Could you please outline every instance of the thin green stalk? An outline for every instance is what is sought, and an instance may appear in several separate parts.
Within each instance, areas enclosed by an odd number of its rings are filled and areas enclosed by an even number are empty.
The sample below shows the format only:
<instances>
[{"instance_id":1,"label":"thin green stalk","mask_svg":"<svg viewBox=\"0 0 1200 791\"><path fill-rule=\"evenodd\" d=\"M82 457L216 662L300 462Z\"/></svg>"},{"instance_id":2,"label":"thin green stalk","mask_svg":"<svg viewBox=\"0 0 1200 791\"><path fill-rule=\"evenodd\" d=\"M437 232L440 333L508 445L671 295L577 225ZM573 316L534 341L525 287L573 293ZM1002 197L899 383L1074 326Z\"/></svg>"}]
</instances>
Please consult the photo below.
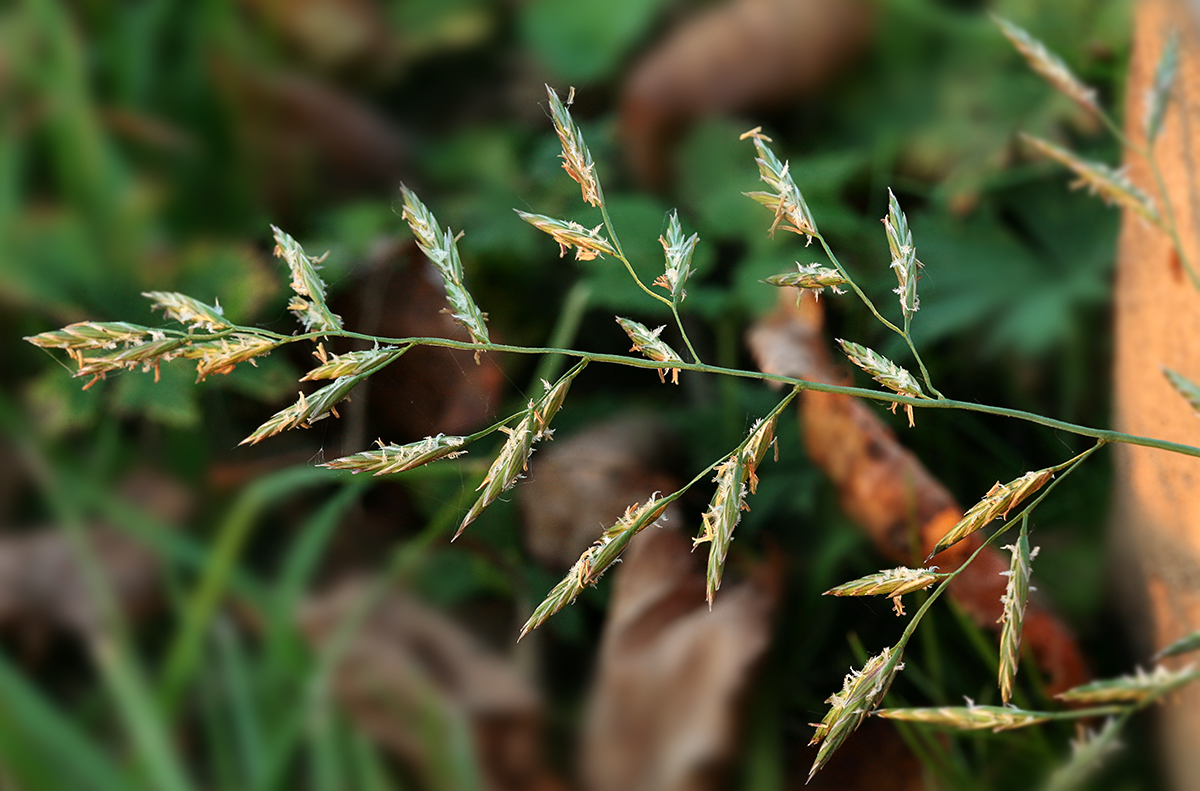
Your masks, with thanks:
<instances>
[{"instance_id":1,"label":"thin green stalk","mask_svg":"<svg viewBox=\"0 0 1200 791\"><path fill-rule=\"evenodd\" d=\"M944 400L945 396L933 386L929 373L912 340L910 330L911 320L911 316L905 314L903 336L912 354L918 365L927 388L933 396L940 400Z\"/></svg>"},{"instance_id":2,"label":"thin green stalk","mask_svg":"<svg viewBox=\"0 0 1200 791\"><path fill-rule=\"evenodd\" d=\"M688 350L692 357L694 363L701 364L700 359L693 346L687 334L678 311L678 306L676 300L671 300L671 310L683 340Z\"/></svg>"},{"instance_id":3,"label":"thin green stalk","mask_svg":"<svg viewBox=\"0 0 1200 791\"><path fill-rule=\"evenodd\" d=\"M647 294L656 300L670 307L672 304L670 300L652 291L642 282L624 253L607 210L607 204L601 199L599 206L604 224L610 240L618 256L637 285Z\"/></svg>"},{"instance_id":4,"label":"thin green stalk","mask_svg":"<svg viewBox=\"0 0 1200 791\"><path fill-rule=\"evenodd\" d=\"M1092 428L1016 409L949 399L914 398L890 392L821 382L774 374L696 363L655 361L624 355L607 354L560 348L515 346L503 344L466 342L434 337L384 338L343 330L334 332L319 332L287 337L287 341L301 341L321 337L341 337L389 343L422 345L475 351L523 354L557 354L595 362L647 369L667 368L783 384L804 390L852 396L869 400L934 409L959 410L1012 418L1081 436L1116 443L1143 446L1200 458L1200 447L1110 430Z\"/></svg>"},{"instance_id":5,"label":"thin green stalk","mask_svg":"<svg viewBox=\"0 0 1200 791\"><path fill-rule=\"evenodd\" d=\"M167 652L159 687L159 696L164 712L174 711L189 679L201 660L204 635L234 571L242 551L263 509L276 499L303 487L328 482L328 472L318 468L291 468L253 483L243 491L219 529L208 563L184 607L179 628Z\"/></svg>"},{"instance_id":6,"label":"thin green stalk","mask_svg":"<svg viewBox=\"0 0 1200 791\"><path fill-rule=\"evenodd\" d=\"M569 346L574 342L591 297L592 288L587 282L582 280L576 282L567 294L549 338L549 345L553 347ZM541 381L554 381L561 369L565 356L556 354L543 357L535 371L530 390Z\"/></svg>"},{"instance_id":7,"label":"thin green stalk","mask_svg":"<svg viewBox=\"0 0 1200 791\"><path fill-rule=\"evenodd\" d=\"M937 399L941 400L945 397L938 391L933 386L925 364L917 351L910 335L910 318L906 315L903 330L888 320L881 314L867 295L860 288L840 262L821 234L817 232L813 235L818 241L834 266L842 276L853 291L881 324L901 336L907 344L921 372L926 385L929 390Z\"/></svg>"}]
</instances>

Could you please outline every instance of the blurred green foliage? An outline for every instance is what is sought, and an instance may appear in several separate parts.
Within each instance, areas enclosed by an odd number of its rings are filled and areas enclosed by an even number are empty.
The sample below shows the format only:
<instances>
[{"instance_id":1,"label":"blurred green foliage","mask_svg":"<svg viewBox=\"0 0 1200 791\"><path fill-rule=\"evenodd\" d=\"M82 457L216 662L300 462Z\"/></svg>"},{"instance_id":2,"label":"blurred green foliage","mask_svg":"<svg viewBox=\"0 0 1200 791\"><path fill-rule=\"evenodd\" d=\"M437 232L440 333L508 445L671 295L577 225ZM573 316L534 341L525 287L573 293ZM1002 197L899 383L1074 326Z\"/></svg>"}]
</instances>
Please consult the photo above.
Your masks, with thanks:
<instances>
[{"instance_id":1,"label":"blurred green foliage","mask_svg":"<svg viewBox=\"0 0 1200 791\"><path fill-rule=\"evenodd\" d=\"M337 648L313 652L298 637L293 612L317 579L338 527L374 487L299 466L224 490L211 482L213 466L250 458L231 448L294 390L298 362L273 358L197 387L184 363L100 382L89 391L18 338L82 319L153 322L140 291L174 289L223 306L233 319L287 328L283 268L270 257L268 222L282 224L313 251L331 250L324 277L348 298L376 245L401 234L393 195L359 174L334 188L323 179L339 164L312 131L282 165L264 156L300 124L267 89L279 75L333 92L344 105L317 105L314 115L352 106L370 114L398 154L394 174L417 187L444 225L467 232L461 247L476 300L510 342L543 344L565 294L581 280L592 296L575 344L623 352L613 311L654 322L663 312L605 260L576 264L511 213L513 206L595 225L600 220L559 168L557 142L539 107L541 84L581 87L578 118L593 149L624 247L648 283L662 264L657 238L672 207L701 239L685 309L703 353L737 365L743 327L776 298L758 279L822 256L792 240L766 238L764 213L739 193L755 188L750 146L736 135L760 122L779 144L822 229L878 304L894 305L881 226L888 185L902 197L925 268L914 334L942 391L1097 425L1107 421L1106 321L1117 216L1014 147L1015 129L1072 141L1111 161L1118 157L1077 109L1030 74L982 13L990 10L1028 26L1117 107L1128 50L1128 4L1122 0L954 2L950 0L879 0L877 32L866 56L828 88L781 110L698 121L673 154L677 179L663 194L645 194L623 167L614 103L626 73L665 25L704 2L411 0L366 4L379 18L354 17L356 4L326 4L333 15L313 28L303 3L281 18L269 2L143 0L134 4L21 0L0 11L0 320L11 343L2 389L5 445L33 493L7 498L11 525L52 521L77 539L97 514L154 548L167 568L169 615L142 635L92 641L93 688L58 697L54 669L27 669L12 652L0 656L0 782L21 788L416 788L332 702L327 679ZM753 554L774 542L788 557L788 592L748 737L741 788L783 788L790 748L845 670L896 632L891 615L817 594L878 564L786 428L780 463L769 468L735 550ZM477 545L445 549L444 536L480 470L465 463L447 473L407 478L417 518L401 525L379 567L447 608L498 598L512 611L554 581L523 554L512 507L481 518ZM769 395L737 382L666 391L649 378L613 372L573 391L563 430L630 408L660 409L679 434L684 455L704 465L738 440L750 416L769 408ZM1038 514L1047 545L1036 572L1089 642L1099 671L1125 668L1127 657L1093 639L1110 629L1095 568L1107 481L1104 470L1086 469ZM1061 459L1060 439L1025 428L955 415L903 436L965 502L1015 474ZM946 787L1020 788L1063 756L1065 732L939 737L904 731ZM994 701L991 643L964 619L946 611L912 657L897 695L934 702ZM589 664L605 589L550 621L544 648L554 711L571 712L583 695L581 674L558 670ZM137 466L161 466L186 481L203 505L186 525L165 525L113 495L116 481ZM462 722L438 722L432 711L423 746L439 768L429 788L477 788L476 761ZM831 299L834 333L872 343L884 340L876 324ZM288 446L314 459L328 436L321 427ZM513 392L532 374L531 361L504 361ZM360 144L334 123L332 151ZM234 601L261 623L256 633L234 618ZM1145 766L1133 763L1119 782L1138 788Z\"/></svg>"}]
</instances>

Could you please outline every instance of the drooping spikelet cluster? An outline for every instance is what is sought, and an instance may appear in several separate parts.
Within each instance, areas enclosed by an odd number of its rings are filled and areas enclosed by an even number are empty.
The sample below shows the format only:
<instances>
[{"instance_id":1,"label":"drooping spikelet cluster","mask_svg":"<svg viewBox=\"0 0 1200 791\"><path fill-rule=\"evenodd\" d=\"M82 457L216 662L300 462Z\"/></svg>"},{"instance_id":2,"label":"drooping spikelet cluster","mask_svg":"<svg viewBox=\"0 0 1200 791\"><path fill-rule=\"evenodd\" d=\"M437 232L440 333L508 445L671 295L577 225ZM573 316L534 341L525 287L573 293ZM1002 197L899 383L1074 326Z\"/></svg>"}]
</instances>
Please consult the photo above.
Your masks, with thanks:
<instances>
[{"instance_id":1,"label":"drooping spikelet cluster","mask_svg":"<svg viewBox=\"0 0 1200 791\"><path fill-rule=\"evenodd\" d=\"M1003 573L1008 577L1005 594L1001 598L1002 607L999 664L999 685L1002 701L1007 704L1011 700L1015 678L1018 671L1025 610L1030 589L1031 561L1037 554L1037 548L1030 550L1027 534L1023 530L1016 543L1003 547L1013 552L1009 571Z\"/></svg>"},{"instance_id":2,"label":"drooping spikelet cluster","mask_svg":"<svg viewBox=\"0 0 1200 791\"><path fill-rule=\"evenodd\" d=\"M638 533L656 523L675 496L661 498L656 494L640 505L630 506L619 520L604 532L597 541L582 554L565 576L550 592L534 611L521 630L521 637L542 624L551 616L569 604L587 587L596 583L602 575L618 558L633 537Z\"/></svg>"},{"instance_id":3,"label":"drooping spikelet cluster","mask_svg":"<svg viewBox=\"0 0 1200 791\"><path fill-rule=\"evenodd\" d=\"M758 484L757 469L775 440L776 416L755 423L741 449L735 452L717 466L715 479L716 489L708 507L702 517L701 533L693 542L693 546L709 543L709 553L706 572L706 599L711 609L722 579L725 562L735 529L741 518L741 511L750 509L745 504L747 493L755 493Z\"/></svg>"},{"instance_id":4,"label":"drooping spikelet cluster","mask_svg":"<svg viewBox=\"0 0 1200 791\"><path fill-rule=\"evenodd\" d=\"M809 745L821 744L808 776L810 780L847 738L883 699L891 685L896 673L903 668L900 651L887 646L881 653L870 658L861 670L853 671L845 676L842 690L834 694L825 701L832 706L820 724L815 725L816 730Z\"/></svg>"}]
</instances>

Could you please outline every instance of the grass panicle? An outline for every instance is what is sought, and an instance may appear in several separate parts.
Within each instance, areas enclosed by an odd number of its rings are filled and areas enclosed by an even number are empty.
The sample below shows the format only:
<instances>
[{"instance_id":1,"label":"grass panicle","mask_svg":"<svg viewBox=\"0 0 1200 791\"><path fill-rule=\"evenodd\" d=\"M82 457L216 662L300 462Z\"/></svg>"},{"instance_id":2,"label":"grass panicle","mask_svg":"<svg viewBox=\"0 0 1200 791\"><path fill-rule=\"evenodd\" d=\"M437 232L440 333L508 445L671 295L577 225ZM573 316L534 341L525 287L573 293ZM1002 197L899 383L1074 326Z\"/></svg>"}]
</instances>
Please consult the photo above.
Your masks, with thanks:
<instances>
[{"instance_id":1,"label":"grass panicle","mask_svg":"<svg viewBox=\"0 0 1200 791\"><path fill-rule=\"evenodd\" d=\"M1090 112L1098 115L1102 112L1097 102L1096 91L1082 82L1059 57L1051 52L1039 41L1022 28L1002 18L993 15L993 20L1013 45L1025 58L1034 70L1059 91Z\"/></svg>"},{"instance_id":2,"label":"grass panicle","mask_svg":"<svg viewBox=\"0 0 1200 791\"><path fill-rule=\"evenodd\" d=\"M457 247L457 237L448 229L442 231L434 216L412 191L401 185L403 204L402 217L408 224L416 239L419 247L442 277L447 300L451 307L449 312L454 320L463 327L477 343L486 344L490 342L485 314L479 309L465 285L463 268ZM475 352L478 363L479 352Z\"/></svg>"},{"instance_id":3,"label":"grass panicle","mask_svg":"<svg viewBox=\"0 0 1200 791\"><path fill-rule=\"evenodd\" d=\"M1123 207L1142 217L1157 227L1163 227L1163 221L1156 208L1153 199L1133 184L1123 170L1117 170L1100 163L1084 159L1069 151L1036 136L1022 133L1021 137L1037 151L1065 166L1080 178L1072 186L1084 186L1107 202Z\"/></svg>"},{"instance_id":4,"label":"grass panicle","mask_svg":"<svg viewBox=\"0 0 1200 791\"><path fill-rule=\"evenodd\" d=\"M582 199L594 207L600 207L603 203L603 195L595 170L595 164L581 133L567 108L574 102L574 88L570 90L565 104L550 86L546 85L552 121L562 147L563 168L581 187Z\"/></svg>"},{"instance_id":5,"label":"grass panicle","mask_svg":"<svg viewBox=\"0 0 1200 791\"><path fill-rule=\"evenodd\" d=\"M894 291L898 296L903 316L907 323L919 308L919 299L917 293L918 270L924 265L916 258L913 238L906 219L893 192L889 188L889 213L883 220L891 256L891 267L896 273L898 286Z\"/></svg>"},{"instance_id":6,"label":"grass panicle","mask_svg":"<svg viewBox=\"0 0 1200 791\"><path fill-rule=\"evenodd\" d=\"M869 714L882 702L896 675L904 666L901 661L902 651L887 647L881 653L870 658L861 670L853 671L845 676L842 690L827 699L831 707L821 723L815 725L816 730L809 745L821 744L808 776L808 781L812 778Z\"/></svg>"},{"instance_id":7,"label":"grass panicle","mask_svg":"<svg viewBox=\"0 0 1200 791\"><path fill-rule=\"evenodd\" d=\"M616 320L634 344L631 350L640 352L652 361L670 363L682 363L680 356L664 342L659 337L665 326L661 326L652 331L635 320L617 317ZM658 369L660 380L665 383L666 375L670 373L673 383L678 385L679 377L679 369L672 367Z\"/></svg>"},{"instance_id":8,"label":"grass panicle","mask_svg":"<svg viewBox=\"0 0 1200 791\"><path fill-rule=\"evenodd\" d=\"M560 258L571 248L576 248L575 258L582 261L593 260L604 255L617 256L617 252L613 245L598 232L602 225L589 229L575 222L560 220L543 215L514 210L523 220L551 236L560 245Z\"/></svg>"},{"instance_id":9,"label":"grass panicle","mask_svg":"<svg viewBox=\"0 0 1200 791\"><path fill-rule=\"evenodd\" d=\"M836 340L850 361L863 370L879 383L901 395L917 398L927 398L916 379L906 370L869 348L862 345L841 339ZM911 405L904 405L910 427L914 425L913 409ZM893 413L899 404L893 401L892 408Z\"/></svg>"},{"instance_id":10,"label":"grass panicle","mask_svg":"<svg viewBox=\"0 0 1200 791\"><path fill-rule=\"evenodd\" d=\"M1005 595L1001 598L1002 606L999 663L999 686L1002 700L1006 705L1011 701L1015 677L1018 671L1025 610L1030 589L1031 560L1037 555L1037 548L1030 550L1027 533L1027 516L1023 521L1021 532L1016 543L1003 547L1013 552L1009 571L1003 573L1008 577Z\"/></svg>"},{"instance_id":11,"label":"grass panicle","mask_svg":"<svg viewBox=\"0 0 1200 791\"><path fill-rule=\"evenodd\" d=\"M804 264L797 263L797 271L778 274L767 277L761 282L778 287L794 287L801 290L811 290L815 297L819 297L826 287L830 288L834 294L845 294L840 286L847 285L849 281L836 269L822 266L816 263Z\"/></svg>"},{"instance_id":12,"label":"grass panicle","mask_svg":"<svg viewBox=\"0 0 1200 791\"><path fill-rule=\"evenodd\" d=\"M657 522L674 497L661 498L656 494L640 505L630 506L619 520L605 531L596 542L582 554L565 576L536 608L522 628L518 640L523 637L573 601L587 587L596 583L602 575L618 558L633 537L638 533Z\"/></svg>"},{"instance_id":13,"label":"grass panicle","mask_svg":"<svg viewBox=\"0 0 1200 791\"><path fill-rule=\"evenodd\" d=\"M790 174L788 164L780 161L766 144L771 139L761 133L761 126L742 134L741 139L751 139L757 151L756 161L761 180L772 189L744 194L774 212L774 220L769 230L772 237L779 228L808 237L809 244L817 233L816 225L808 206Z\"/></svg>"},{"instance_id":14,"label":"grass panicle","mask_svg":"<svg viewBox=\"0 0 1200 791\"><path fill-rule=\"evenodd\" d=\"M212 333L231 328L233 324L225 317L219 304L210 306L184 294L173 292L152 291L141 294L152 301L152 309L162 309L165 317L204 331Z\"/></svg>"},{"instance_id":15,"label":"grass panicle","mask_svg":"<svg viewBox=\"0 0 1200 791\"><path fill-rule=\"evenodd\" d=\"M454 459L465 454L466 437L440 434L404 445L386 445L381 441L377 441L379 448L339 458L319 465L330 469L347 470L353 473L370 472L376 476L405 472L443 458Z\"/></svg>"},{"instance_id":16,"label":"grass panicle","mask_svg":"<svg viewBox=\"0 0 1200 791\"><path fill-rule=\"evenodd\" d=\"M996 483L983 498L969 509L964 515L938 542L928 557L931 558L957 542L988 525L997 518L1006 517L1013 509L1044 486L1063 465L1030 472L1006 484Z\"/></svg>"},{"instance_id":17,"label":"grass panicle","mask_svg":"<svg viewBox=\"0 0 1200 791\"><path fill-rule=\"evenodd\" d=\"M334 331L342 329L342 319L327 308L325 284L317 273L324 256L314 258L307 255L295 239L272 224L272 229L276 244L274 252L288 264L291 275L290 287L296 293L287 307L300 321L307 331Z\"/></svg>"},{"instance_id":18,"label":"grass panicle","mask_svg":"<svg viewBox=\"0 0 1200 791\"><path fill-rule=\"evenodd\" d=\"M1055 696L1058 700L1077 705L1090 705L1114 703L1141 703L1160 698L1181 687L1200 678L1200 672L1193 664L1176 671L1160 665L1148 672L1139 668L1135 674L1112 679L1104 679L1070 689Z\"/></svg>"},{"instance_id":19,"label":"grass panicle","mask_svg":"<svg viewBox=\"0 0 1200 791\"><path fill-rule=\"evenodd\" d=\"M684 237L677 212L672 212L669 216L667 233L658 238L664 249L665 261L664 274L658 277L652 284L667 289L674 304L682 303L686 296L684 285L693 273L691 264L695 248L699 238L698 234L693 234L689 237Z\"/></svg>"},{"instance_id":20,"label":"grass panicle","mask_svg":"<svg viewBox=\"0 0 1200 791\"><path fill-rule=\"evenodd\" d=\"M961 707L905 708L882 709L874 712L875 716L895 720L945 726L963 730L988 730L998 732L1015 729L1050 721L1053 717L1048 713L1023 710L1006 706L969 705Z\"/></svg>"}]
</instances>

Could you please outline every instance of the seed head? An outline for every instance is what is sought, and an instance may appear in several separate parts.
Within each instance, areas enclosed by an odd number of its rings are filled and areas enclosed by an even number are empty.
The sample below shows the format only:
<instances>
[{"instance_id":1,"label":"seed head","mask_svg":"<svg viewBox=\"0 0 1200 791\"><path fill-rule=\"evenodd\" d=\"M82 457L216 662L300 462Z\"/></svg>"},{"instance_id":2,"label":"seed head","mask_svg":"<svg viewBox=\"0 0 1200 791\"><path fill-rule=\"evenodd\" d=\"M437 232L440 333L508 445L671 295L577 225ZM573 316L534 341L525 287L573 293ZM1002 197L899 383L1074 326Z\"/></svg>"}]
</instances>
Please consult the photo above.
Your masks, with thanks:
<instances>
[{"instance_id":1,"label":"seed head","mask_svg":"<svg viewBox=\"0 0 1200 791\"><path fill-rule=\"evenodd\" d=\"M658 337L666 326L661 326L652 331L638 322L628 319L617 317L616 321L625 331L634 344L631 351L638 351L642 353L649 359L657 362L678 363L683 362L679 355ZM669 370L674 384L678 384L678 368L671 367L658 370L660 381L665 382L666 375Z\"/></svg>"},{"instance_id":2,"label":"seed head","mask_svg":"<svg viewBox=\"0 0 1200 791\"><path fill-rule=\"evenodd\" d=\"M558 220L547 216L514 210L521 218L540 230L551 235L560 247L560 258L564 256L570 247L576 248L576 260L593 260L606 254L615 256L618 254L609 241L599 234L600 225L590 230L575 222Z\"/></svg>"},{"instance_id":3,"label":"seed head","mask_svg":"<svg viewBox=\"0 0 1200 791\"><path fill-rule=\"evenodd\" d=\"M566 107L573 103L574 89L572 88L565 103L560 100L557 94L550 86L546 85L554 127L562 146L563 169L581 186L583 200L595 207L599 207L603 202L602 192L595 172L595 165L581 133Z\"/></svg>"}]
</instances>

